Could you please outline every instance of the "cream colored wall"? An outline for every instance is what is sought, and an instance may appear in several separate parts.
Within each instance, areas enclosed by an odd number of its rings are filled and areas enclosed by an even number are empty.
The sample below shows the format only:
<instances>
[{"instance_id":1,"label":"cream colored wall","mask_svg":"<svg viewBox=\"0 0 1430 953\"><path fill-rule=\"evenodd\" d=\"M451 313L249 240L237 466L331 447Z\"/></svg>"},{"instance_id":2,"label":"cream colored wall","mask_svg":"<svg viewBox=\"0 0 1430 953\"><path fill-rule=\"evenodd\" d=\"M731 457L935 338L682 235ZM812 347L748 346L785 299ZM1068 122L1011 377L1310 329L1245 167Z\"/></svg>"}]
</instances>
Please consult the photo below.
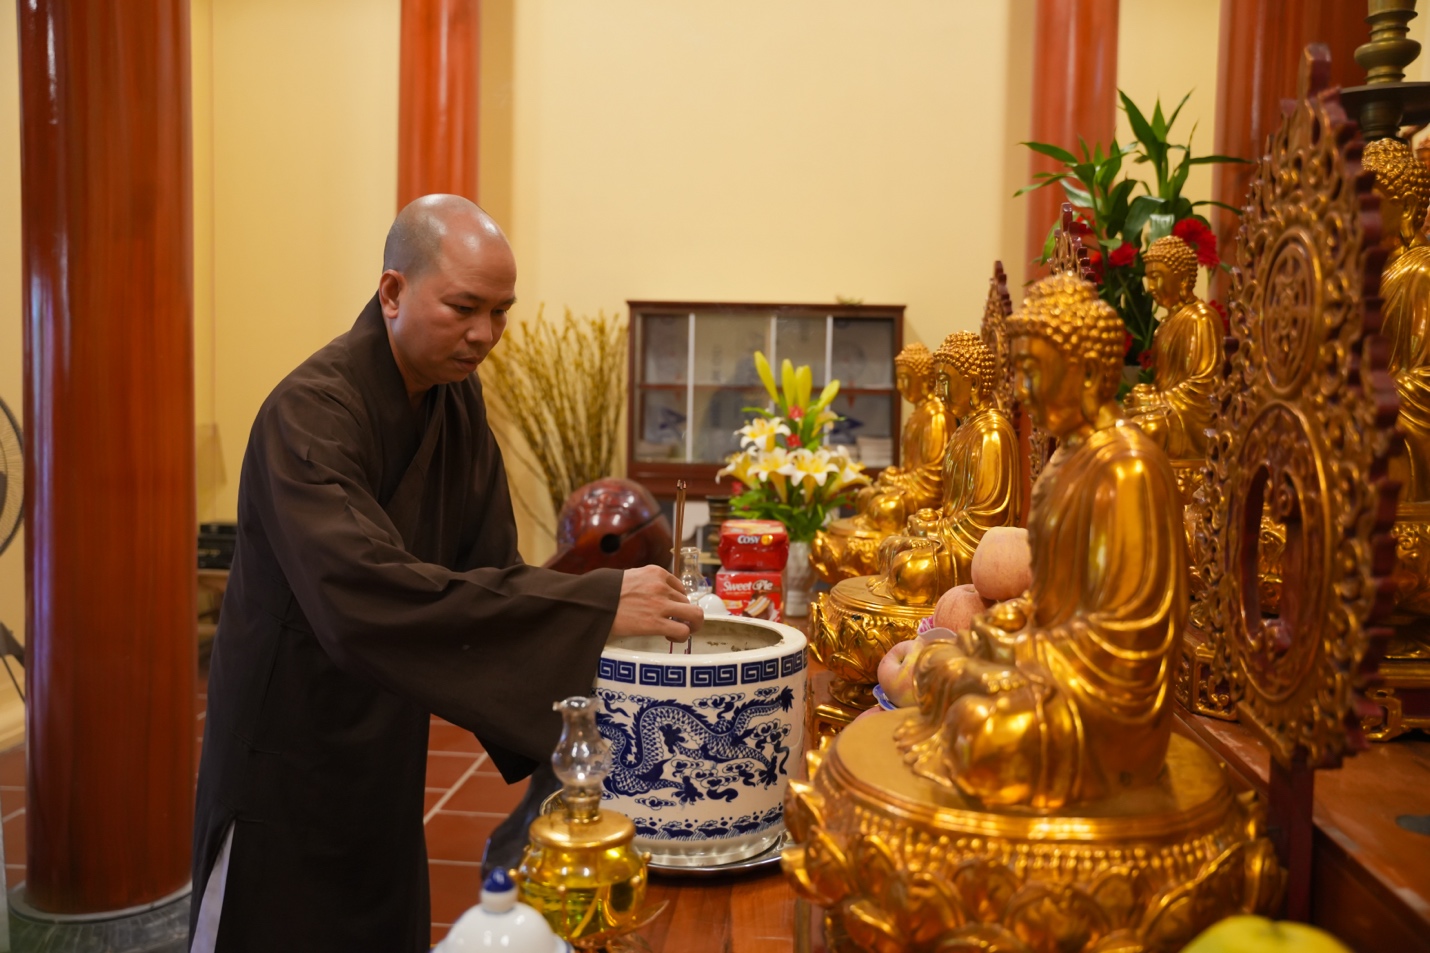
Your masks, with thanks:
<instances>
[{"instance_id":1,"label":"cream colored wall","mask_svg":"<svg viewBox=\"0 0 1430 953\"><path fill-rule=\"evenodd\" d=\"M1015 4L952 4L942 0L816 0L701 2L520 0L514 22L514 163L511 230L519 264L519 312L531 315L539 302L583 312L623 311L626 298L833 302L836 295L907 305L907 338L935 345L952 330L977 326L993 259L1003 256L1016 282L1021 279L1022 206L1010 197L1025 173L1023 164L1006 161L1006 144L1026 137L1026 93L1010 100L1010 61L1026 65L1032 34L1012 23Z\"/></svg>"},{"instance_id":2,"label":"cream colored wall","mask_svg":"<svg viewBox=\"0 0 1430 953\"><path fill-rule=\"evenodd\" d=\"M509 230L520 262L518 318L537 308L622 311L627 297L830 301L837 294L908 305L908 337L934 344L948 331L976 327L992 259L1003 257L1017 298L1023 277L1023 204L1010 196L1026 177L1031 48L1034 0L981 4L928 0L787 0L777 5L755 0L613 0L597 5L561 0L483 0L480 198ZM397 59L400 0L192 0L193 40L196 406L200 518L233 519L241 459L251 419L270 388L299 361L348 326L375 286L382 238L395 206ZM1130 0L1121 5L1119 82L1139 103L1197 88L1184 116L1198 120L1197 146L1212 149L1218 0ZM0 299L0 394L17 407L20 399L17 90L13 18L0 19ZM18 548L0 557L0 615L14 626L24 613ZM550 551L523 520L523 551L534 560ZM1210 190L1206 176L1188 186L1197 195Z\"/></svg>"},{"instance_id":3,"label":"cream colored wall","mask_svg":"<svg viewBox=\"0 0 1430 953\"><path fill-rule=\"evenodd\" d=\"M1168 115L1187 93L1191 93L1170 134L1172 142L1191 143L1193 155L1214 154L1220 0L1125 0L1120 4L1118 62L1118 86L1149 116L1159 97ZM1194 201L1212 198L1212 165L1193 166L1182 194ZM1129 121L1119 102L1117 138L1122 145L1134 140ZM1199 292L1205 293L1208 278L1204 269L1199 277ZM1146 165L1146 177L1155 189L1155 176ZM1178 55L1169 55L1169 49L1183 51ZM1228 257L1231 249L1220 249Z\"/></svg>"},{"instance_id":4,"label":"cream colored wall","mask_svg":"<svg viewBox=\"0 0 1430 953\"><path fill-rule=\"evenodd\" d=\"M22 368L22 291L21 287L19 109L17 26L15 15L0 16L0 396L18 419L22 414L23 383ZM0 618L23 642L25 626L24 575L24 526L0 558ZM0 672L0 751L23 738L23 710L8 677ZM16 676L23 677L12 661Z\"/></svg>"},{"instance_id":5,"label":"cream colored wall","mask_svg":"<svg viewBox=\"0 0 1430 953\"><path fill-rule=\"evenodd\" d=\"M202 296L204 270L210 275L212 303L195 309L200 325L210 313L209 357L196 360L199 421L215 425L205 445L209 458L199 460L204 517L231 519L235 516L240 465L252 419L270 389L298 363L349 326L377 288L383 239L395 210L399 0L203 0L212 9L210 36L195 35L196 68L207 44L212 97L205 107L195 83L195 157L209 157L212 170L196 177L196 293ZM195 340L203 348L206 333L200 327ZM200 190L209 183L208 209ZM212 377L202 377L206 360Z\"/></svg>"}]
</instances>

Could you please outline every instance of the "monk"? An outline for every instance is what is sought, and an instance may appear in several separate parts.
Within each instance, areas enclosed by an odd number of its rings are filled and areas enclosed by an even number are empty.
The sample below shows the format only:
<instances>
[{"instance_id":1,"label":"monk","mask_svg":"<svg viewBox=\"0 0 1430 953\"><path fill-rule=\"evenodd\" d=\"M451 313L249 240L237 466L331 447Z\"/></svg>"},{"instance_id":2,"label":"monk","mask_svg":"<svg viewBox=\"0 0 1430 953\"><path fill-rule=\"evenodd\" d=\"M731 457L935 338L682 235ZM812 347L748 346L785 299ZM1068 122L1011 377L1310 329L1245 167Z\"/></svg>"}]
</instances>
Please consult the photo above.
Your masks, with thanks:
<instances>
[{"instance_id":1,"label":"monk","mask_svg":"<svg viewBox=\"0 0 1430 953\"><path fill-rule=\"evenodd\" d=\"M377 292L350 329L294 370L264 402L253 425L241 473L235 560L213 649L194 838L192 950L226 953L428 951L430 914L423 823L423 792L430 713L472 731L508 782L521 779L549 756L561 730L553 701L590 692L607 635L658 634L682 641L703 619L673 576L658 567L568 575L522 564L501 453L488 425L476 368L499 340L515 297L515 257L497 224L465 198L422 197L402 210L388 234Z\"/></svg>"}]
</instances>

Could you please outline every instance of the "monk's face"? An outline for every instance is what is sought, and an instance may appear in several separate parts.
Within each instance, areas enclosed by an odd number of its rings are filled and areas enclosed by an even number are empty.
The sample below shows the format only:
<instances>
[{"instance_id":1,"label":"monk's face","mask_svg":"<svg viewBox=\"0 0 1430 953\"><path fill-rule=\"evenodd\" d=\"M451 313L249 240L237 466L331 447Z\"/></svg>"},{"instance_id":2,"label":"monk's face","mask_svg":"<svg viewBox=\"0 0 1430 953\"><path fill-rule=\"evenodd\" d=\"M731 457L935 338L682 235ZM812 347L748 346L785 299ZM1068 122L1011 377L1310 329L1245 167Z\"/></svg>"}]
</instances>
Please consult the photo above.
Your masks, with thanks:
<instances>
[{"instance_id":1,"label":"monk's face","mask_svg":"<svg viewBox=\"0 0 1430 953\"><path fill-rule=\"evenodd\" d=\"M503 237L453 224L442 240L441 249L434 262L411 278L394 271L384 272L380 294L395 357L411 394L424 392L433 385L458 382L473 373L501 337L506 325L508 311L515 299L516 266L510 249Z\"/></svg>"},{"instance_id":2,"label":"monk's face","mask_svg":"<svg viewBox=\"0 0 1430 953\"><path fill-rule=\"evenodd\" d=\"M1063 438L1086 423L1083 407L1084 392L1090 384L1084 362L1070 360L1045 338L1035 335L1018 335L1011 340L1015 395L1028 411L1035 425L1056 437Z\"/></svg>"}]
</instances>

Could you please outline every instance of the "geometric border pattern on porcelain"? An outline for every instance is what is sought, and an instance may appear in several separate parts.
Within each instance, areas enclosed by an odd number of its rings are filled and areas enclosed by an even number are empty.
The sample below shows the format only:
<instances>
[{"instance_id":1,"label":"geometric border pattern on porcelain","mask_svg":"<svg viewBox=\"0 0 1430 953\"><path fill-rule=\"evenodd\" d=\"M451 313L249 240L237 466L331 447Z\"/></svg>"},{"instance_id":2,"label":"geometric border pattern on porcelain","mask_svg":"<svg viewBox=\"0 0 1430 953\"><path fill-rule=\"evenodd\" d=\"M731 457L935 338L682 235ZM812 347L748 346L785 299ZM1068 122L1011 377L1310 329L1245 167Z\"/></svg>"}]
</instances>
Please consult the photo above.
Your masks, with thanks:
<instances>
[{"instance_id":1,"label":"geometric border pattern on porcelain","mask_svg":"<svg viewBox=\"0 0 1430 953\"><path fill-rule=\"evenodd\" d=\"M598 678L611 682L656 687L686 687L687 671L691 688L727 687L742 684L753 684L788 677L804 669L806 665L805 652L801 650L782 657L749 662L706 665L640 663L602 656L598 666Z\"/></svg>"}]
</instances>

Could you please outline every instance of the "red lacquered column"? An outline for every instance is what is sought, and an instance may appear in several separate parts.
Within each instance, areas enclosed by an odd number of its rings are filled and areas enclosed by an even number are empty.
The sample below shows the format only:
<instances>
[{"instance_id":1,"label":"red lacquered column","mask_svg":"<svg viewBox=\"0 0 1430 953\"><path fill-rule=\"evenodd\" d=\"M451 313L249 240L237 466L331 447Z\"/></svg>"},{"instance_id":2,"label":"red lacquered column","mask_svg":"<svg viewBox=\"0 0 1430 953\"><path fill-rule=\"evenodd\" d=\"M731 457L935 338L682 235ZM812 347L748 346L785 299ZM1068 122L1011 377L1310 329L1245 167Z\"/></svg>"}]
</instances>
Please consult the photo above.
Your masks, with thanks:
<instances>
[{"instance_id":1,"label":"red lacquered column","mask_svg":"<svg viewBox=\"0 0 1430 953\"><path fill-rule=\"evenodd\" d=\"M1038 0L1034 48L1031 139L1077 151L1079 135L1092 147L1096 141L1108 145L1116 131L1116 83L1119 0ZM1040 256L1048 232L1058 220L1060 206L1066 200L1060 188L1052 187L1028 194L1026 258L1029 263ZM1060 169L1053 159L1030 152L1029 183L1035 173ZM1034 270L1033 277L1047 272Z\"/></svg>"},{"instance_id":2,"label":"red lacquered column","mask_svg":"<svg viewBox=\"0 0 1430 953\"><path fill-rule=\"evenodd\" d=\"M1281 100L1295 96L1300 59L1307 44L1320 41L1331 49L1332 85L1349 86L1362 84L1366 75L1353 59L1354 49L1369 39L1365 0L1221 0L1215 152L1249 159L1254 163L1263 154L1267 137L1281 124ZM1234 165L1213 165L1213 198L1239 209L1243 207L1255 164ZM1224 261L1232 262L1239 215L1214 208L1211 217ZM1225 278L1223 274L1216 296L1224 298Z\"/></svg>"},{"instance_id":3,"label":"red lacquered column","mask_svg":"<svg viewBox=\"0 0 1430 953\"><path fill-rule=\"evenodd\" d=\"M23 0L18 5L21 80L26 464L28 688L27 906L40 912L67 915L129 910L178 894L188 888L194 792L196 645L189 24L187 0Z\"/></svg>"},{"instance_id":4,"label":"red lacquered column","mask_svg":"<svg viewBox=\"0 0 1430 953\"><path fill-rule=\"evenodd\" d=\"M479 0L403 0L401 11L401 37L399 109L398 208L421 195L437 192L457 194L477 200L477 151L479 36Z\"/></svg>"}]
</instances>

